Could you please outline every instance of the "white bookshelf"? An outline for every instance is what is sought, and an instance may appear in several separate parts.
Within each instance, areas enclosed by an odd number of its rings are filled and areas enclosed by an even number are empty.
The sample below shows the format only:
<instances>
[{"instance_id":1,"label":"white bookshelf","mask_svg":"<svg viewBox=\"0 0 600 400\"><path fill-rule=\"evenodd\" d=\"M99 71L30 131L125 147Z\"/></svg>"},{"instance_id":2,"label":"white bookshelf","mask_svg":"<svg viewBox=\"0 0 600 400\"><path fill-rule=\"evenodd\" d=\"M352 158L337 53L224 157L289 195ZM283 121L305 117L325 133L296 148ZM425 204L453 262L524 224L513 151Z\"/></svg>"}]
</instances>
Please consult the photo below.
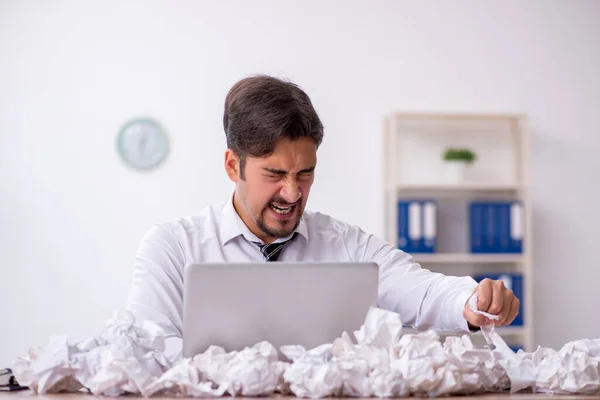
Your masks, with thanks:
<instances>
[{"instance_id":1,"label":"white bookshelf","mask_svg":"<svg viewBox=\"0 0 600 400\"><path fill-rule=\"evenodd\" d=\"M527 351L533 351L533 310L532 235L529 169L529 132L527 116L517 114L468 114L398 113L387 115L385 120L383 169L384 173L385 223L386 240L393 245L398 244L397 203L399 198L430 199L450 204L443 214L444 219L438 217L436 228L438 245L435 253L415 253L410 255L424 268L450 275L469 275L495 273L516 272L523 275L523 326L498 327L498 332L507 339L507 343L521 346ZM523 252L519 254L472 254L468 245L468 201L482 199L505 200L518 200L523 204L524 218L524 231ZM470 168L466 179L457 183L449 181L445 176L445 165L441 155L446 147L471 148L477 155L477 160ZM461 210L462 214L448 210Z\"/></svg>"},{"instance_id":2,"label":"white bookshelf","mask_svg":"<svg viewBox=\"0 0 600 400\"><path fill-rule=\"evenodd\" d=\"M467 183L453 184L414 184L416 183L396 185L396 190L400 192L414 192L431 193L442 192L447 194L446 192L454 193L463 192L513 192L522 190L521 186L516 184L497 184L481 182Z\"/></svg>"}]
</instances>

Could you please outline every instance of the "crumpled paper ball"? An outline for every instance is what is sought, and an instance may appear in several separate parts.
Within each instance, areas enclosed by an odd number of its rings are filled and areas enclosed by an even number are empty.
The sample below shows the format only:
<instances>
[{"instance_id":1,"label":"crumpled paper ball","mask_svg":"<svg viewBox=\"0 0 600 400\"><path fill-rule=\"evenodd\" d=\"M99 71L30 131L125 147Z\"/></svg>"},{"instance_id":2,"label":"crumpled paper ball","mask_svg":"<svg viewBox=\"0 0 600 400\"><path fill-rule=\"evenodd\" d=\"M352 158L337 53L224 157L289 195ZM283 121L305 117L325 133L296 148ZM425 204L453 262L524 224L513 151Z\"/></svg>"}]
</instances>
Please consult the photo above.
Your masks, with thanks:
<instances>
[{"instance_id":1,"label":"crumpled paper ball","mask_svg":"<svg viewBox=\"0 0 600 400\"><path fill-rule=\"evenodd\" d=\"M344 333L330 345L307 351L297 345L281 349L294 362L286 370L284 377L291 384L290 389L298 396L311 398L330 396L369 397L443 396L449 394L469 394L503 390L508 387L508 379L504 370L486 349L475 349L467 336L448 338L445 344L441 343L438 334L432 331L417 334L401 335L402 324L397 314L378 309L371 309L362 328L354 333L358 343L353 343L348 334Z\"/></svg>"},{"instance_id":2,"label":"crumpled paper ball","mask_svg":"<svg viewBox=\"0 0 600 400\"><path fill-rule=\"evenodd\" d=\"M241 350L228 352L215 345L192 358L185 358L172 365L166 357L164 337L157 325L147 321L136 321L130 312L117 311L98 336L79 341L63 337L53 337L46 346L30 350L27 356L19 358L14 363L13 372L18 381L38 394L86 390L96 395L117 396L125 394L136 394L148 397L156 395L177 397L262 396L285 394L308 398L319 398L331 396L352 397L390 397L462 395L527 390L546 393L600 394L600 339L571 342L558 351L539 347L534 353L513 352L495 331L493 324L481 328L490 348L474 348L468 335L449 337L442 343L438 334L432 331L415 334L402 334L402 323L397 313L371 308L362 326L351 334L343 331L333 342L309 349L296 345L283 346L280 350L287 359L279 359L277 349L267 342L261 342ZM468 303L476 312L476 298Z\"/></svg>"},{"instance_id":3,"label":"crumpled paper ball","mask_svg":"<svg viewBox=\"0 0 600 400\"><path fill-rule=\"evenodd\" d=\"M99 336L80 341L58 336L52 337L49 344L43 348L31 349L28 357L18 358L14 363L13 372L21 385L27 386L36 393L69 392L85 388L97 395L115 396L126 393L138 393L170 368L170 363L164 355L164 339L161 329L152 322L146 321L137 324L132 314L126 311L116 311L112 320L106 323L105 328Z\"/></svg>"},{"instance_id":4,"label":"crumpled paper ball","mask_svg":"<svg viewBox=\"0 0 600 400\"><path fill-rule=\"evenodd\" d=\"M264 396L277 392L284 393L285 384L282 377L287 363L278 360L277 351L269 342L261 342L252 347L246 348L241 351L226 352L222 347L212 346L203 353L198 355L191 359L185 358L168 370L149 387L144 390L144 395L149 396L159 393L163 395L175 396L216 397L228 394L232 396Z\"/></svg>"}]
</instances>

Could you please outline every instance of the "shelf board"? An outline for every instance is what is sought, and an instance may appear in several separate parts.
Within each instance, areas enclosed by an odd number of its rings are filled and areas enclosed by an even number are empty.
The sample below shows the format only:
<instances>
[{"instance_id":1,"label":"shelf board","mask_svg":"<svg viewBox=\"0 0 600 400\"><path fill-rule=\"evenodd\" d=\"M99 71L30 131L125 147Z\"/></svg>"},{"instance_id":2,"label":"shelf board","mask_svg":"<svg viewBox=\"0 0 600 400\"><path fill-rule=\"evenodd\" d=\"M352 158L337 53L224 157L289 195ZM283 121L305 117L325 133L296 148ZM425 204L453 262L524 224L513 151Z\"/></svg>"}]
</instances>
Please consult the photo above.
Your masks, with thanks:
<instances>
[{"instance_id":1,"label":"shelf board","mask_svg":"<svg viewBox=\"0 0 600 400\"><path fill-rule=\"evenodd\" d=\"M520 254L481 254L459 253L449 253L427 254L412 253L411 255L417 263L423 263L432 264L436 263L457 264L483 264L512 263L520 263L524 262L524 255Z\"/></svg>"},{"instance_id":2,"label":"shelf board","mask_svg":"<svg viewBox=\"0 0 600 400\"><path fill-rule=\"evenodd\" d=\"M463 183L459 184L398 184L395 189L398 192L408 191L431 192L470 192L474 191L479 192L515 192L523 189L523 186L519 184L499 184L477 183Z\"/></svg>"},{"instance_id":3,"label":"shelf board","mask_svg":"<svg viewBox=\"0 0 600 400\"><path fill-rule=\"evenodd\" d=\"M502 120L511 120L525 118L525 115L521 113L490 113L486 114L472 113L446 112L437 113L423 112L411 112L407 113L401 112L397 112L393 114L398 120L413 120L429 122L431 121L448 120L455 120L471 122L474 121L484 121L489 120L493 121Z\"/></svg>"}]
</instances>

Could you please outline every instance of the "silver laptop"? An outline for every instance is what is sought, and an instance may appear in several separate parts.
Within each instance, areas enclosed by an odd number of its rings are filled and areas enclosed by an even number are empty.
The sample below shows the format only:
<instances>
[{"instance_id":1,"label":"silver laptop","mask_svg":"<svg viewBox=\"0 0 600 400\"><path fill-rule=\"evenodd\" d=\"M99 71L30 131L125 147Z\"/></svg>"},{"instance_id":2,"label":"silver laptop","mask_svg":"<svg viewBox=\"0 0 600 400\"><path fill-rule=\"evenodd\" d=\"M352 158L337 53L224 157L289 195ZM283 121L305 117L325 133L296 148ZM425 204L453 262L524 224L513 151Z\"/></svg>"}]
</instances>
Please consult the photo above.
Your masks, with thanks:
<instances>
[{"instance_id":1,"label":"silver laptop","mask_svg":"<svg viewBox=\"0 0 600 400\"><path fill-rule=\"evenodd\" d=\"M355 263L340 262L334 263L311 263L263 262L259 263L212 263L189 265L185 267L184 286L183 332L183 357L190 357L203 352L211 345L222 346L226 351L241 350L262 341L269 341L278 351L282 345L301 345L308 349L331 342L345 331L352 335L363 323L370 307L377 305L378 278L378 267L376 263L367 262Z\"/></svg>"}]
</instances>

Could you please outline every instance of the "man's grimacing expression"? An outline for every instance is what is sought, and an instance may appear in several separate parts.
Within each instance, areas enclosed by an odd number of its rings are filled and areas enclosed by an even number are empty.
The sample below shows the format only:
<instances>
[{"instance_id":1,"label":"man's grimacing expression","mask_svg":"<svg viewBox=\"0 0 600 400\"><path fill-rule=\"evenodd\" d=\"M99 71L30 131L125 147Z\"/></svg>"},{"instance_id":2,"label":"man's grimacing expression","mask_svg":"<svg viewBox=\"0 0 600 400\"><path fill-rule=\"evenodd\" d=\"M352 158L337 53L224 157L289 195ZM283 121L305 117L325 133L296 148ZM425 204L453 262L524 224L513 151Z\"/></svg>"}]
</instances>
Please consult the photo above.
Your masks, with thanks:
<instances>
[{"instance_id":1,"label":"man's grimacing expression","mask_svg":"<svg viewBox=\"0 0 600 400\"><path fill-rule=\"evenodd\" d=\"M225 168L230 179L237 184L234 196L234 206L243 221L254 234L266 243L270 243L281 237L289 236L298 225L306 204L314 178L314 172L317 160L317 147L312 139L306 137L292 140L285 138L279 139L274 147L273 153L265 157L246 157L244 172L244 179L241 178L239 158L229 149L225 154Z\"/></svg>"}]
</instances>

